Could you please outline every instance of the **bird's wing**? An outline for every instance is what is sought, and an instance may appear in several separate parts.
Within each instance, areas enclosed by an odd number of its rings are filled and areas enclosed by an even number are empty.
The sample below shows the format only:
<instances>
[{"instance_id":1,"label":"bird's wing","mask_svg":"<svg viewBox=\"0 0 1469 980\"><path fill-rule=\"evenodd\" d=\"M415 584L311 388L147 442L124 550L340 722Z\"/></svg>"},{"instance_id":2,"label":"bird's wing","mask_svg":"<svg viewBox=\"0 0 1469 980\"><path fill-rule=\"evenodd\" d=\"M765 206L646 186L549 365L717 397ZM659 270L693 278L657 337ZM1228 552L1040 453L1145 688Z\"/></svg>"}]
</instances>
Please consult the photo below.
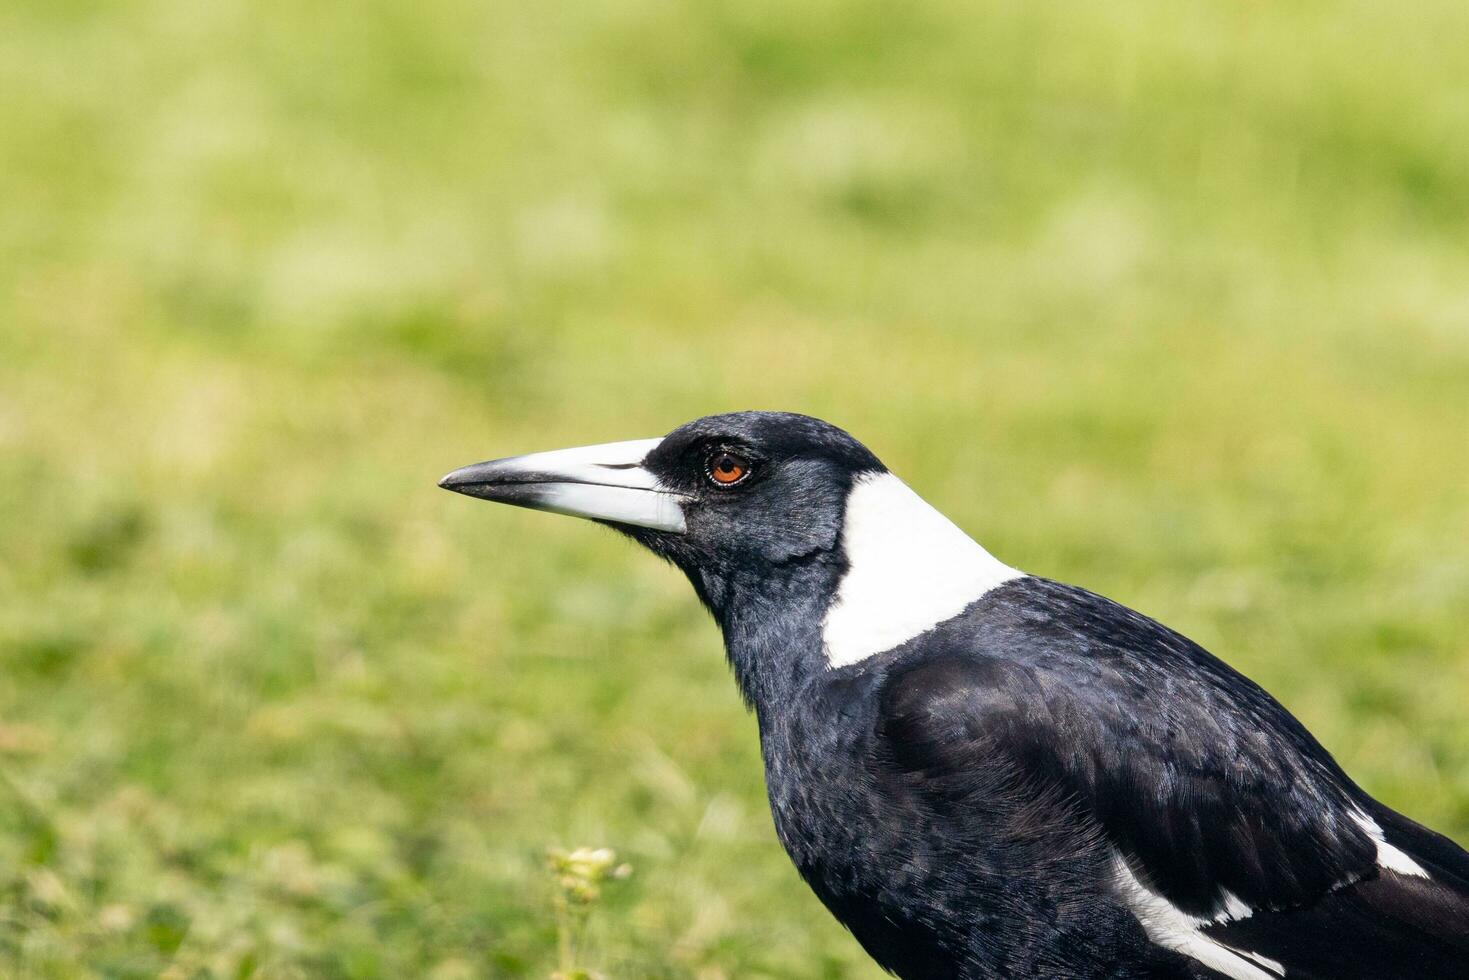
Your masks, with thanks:
<instances>
[{"instance_id":1,"label":"bird's wing","mask_svg":"<svg viewBox=\"0 0 1469 980\"><path fill-rule=\"evenodd\" d=\"M976 784L993 794L997 776L1067 802L1067 818L1084 822L1111 853L1117 897L1132 909L1152 938L1233 977L1469 977L1469 854L1375 802L1350 781L1306 730L1265 692L1175 632L1099 596L1035 579L923 637L893 660L881 691L878 739L884 760L924 786L937 808L974 806Z\"/></svg>"}]
</instances>

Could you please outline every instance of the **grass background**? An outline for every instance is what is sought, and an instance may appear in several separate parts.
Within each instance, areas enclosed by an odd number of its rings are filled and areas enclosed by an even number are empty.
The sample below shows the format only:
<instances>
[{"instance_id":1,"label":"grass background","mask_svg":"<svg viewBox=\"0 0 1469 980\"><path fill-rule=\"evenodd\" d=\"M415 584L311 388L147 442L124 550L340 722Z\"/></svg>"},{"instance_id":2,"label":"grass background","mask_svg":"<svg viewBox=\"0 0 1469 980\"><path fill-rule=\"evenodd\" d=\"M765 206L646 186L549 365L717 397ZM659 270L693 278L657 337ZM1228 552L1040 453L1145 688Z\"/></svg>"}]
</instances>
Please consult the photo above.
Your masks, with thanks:
<instances>
[{"instance_id":1,"label":"grass background","mask_svg":"<svg viewBox=\"0 0 1469 980\"><path fill-rule=\"evenodd\" d=\"M610 844L636 868L600 911L591 961L613 977L872 978L877 973L801 885L773 840L752 726L726 674L716 633L679 576L591 525L454 498L432 486L448 468L491 455L658 434L695 415L750 406L806 411L842 424L1006 561L1110 594L1191 634L1274 691L1374 794L1464 841L1469 835L1469 73L1462 2L935 3L606 0L577 3L10 0L0 7L0 847L0 973L9 977L544 977L553 957L545 847Z\"/></svg>"}]
</instances>

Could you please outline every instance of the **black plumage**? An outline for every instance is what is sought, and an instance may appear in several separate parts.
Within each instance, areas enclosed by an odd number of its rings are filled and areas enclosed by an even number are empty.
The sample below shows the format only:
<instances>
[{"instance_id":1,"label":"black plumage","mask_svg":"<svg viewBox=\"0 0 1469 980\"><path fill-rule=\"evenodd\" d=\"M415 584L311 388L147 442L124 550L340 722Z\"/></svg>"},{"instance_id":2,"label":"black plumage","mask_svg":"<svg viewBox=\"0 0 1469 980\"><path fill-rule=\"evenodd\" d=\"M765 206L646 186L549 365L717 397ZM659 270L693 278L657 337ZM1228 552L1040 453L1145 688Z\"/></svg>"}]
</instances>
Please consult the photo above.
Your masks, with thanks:
<instances>
[{"instance_id":1,"label":"black plumage","mask_svg":"<svg viewBox=\"0 0 1469 980\"><path fill-rule=\"evenodd\" d=\"M817 420L774 412L705 418L609 457L524 457L468 467L447 477L444 485L473 495L586 516L611 524L682 568L721 627L736 680L757 715L774 828L805 881L879 963L902 978L1440 978L1469 977L1469 857L1459 846L1381 805L1356 786L1304 727L1265 691L1186 638L1147 617L1084 590L1006 570L977 547L966 553L930 515L863 511L863 534L889 551L854 542L856 488L890 478L876 457L845 433ZM932 560L983 583L972 598L885 648L868 650L844 633L840 652L831 626L858 565L906 599L890 608L869 588L855 614L876 633L920 607L946 610L945 579L924 566L927 534L942 546ZM877 498L898 510L918 506L895 484ZM912 542L880 525L913 519ZM932 588L908 589L912 575Z\"/></svg>"},{"instance_id":2,"label":"black plumage","mask_svg":"<svg viewBox=\"0 0 1469 980\"><path fill-rule=\"evenodd\" d=\"M1097 955L1085 966L1026 971L1036 948L1058 943L1071 956L1070 934L1098 934L1094 921L1110 881L1109 854L1120 851L1139 878L1183 912L1207 919L1221 913L1225 889L1251 909L1249 916L1205 928L1221 944L1280 962L1291 977L1469 977L1469 887L1463 850L1379 805L1354 785L1305 729L1265 692L1175 632L1097 595L1041 579L1023 579L993 591L951 622L850 671L874 686L859 700L877 705L872 737L853 757L857 769L881 775L877 797L885 803L911 795L914 814L939 814L942 823L923 837L945 841L947 855L909 855L907 831L883 837L869 866L892 867L897 854L917 867L965 866L954 907L999 905L1013 922L1046 923L1049 937L1024 936L1008 959L1001 936L978 943L1000 958L977 976L1110 976ZM1391 842L1431 869L1429 880L1379 869L1375 843L1352 817L1353 809L1378 817ZM920 896L943 892L951 870L912 890ZM1016 885L1035 874L1045 879L1035 894ZM996 883L993 896L980 893L979 882ZM1066 867L1043 871L1059 854Z\"/></svg>"}]
</instances>

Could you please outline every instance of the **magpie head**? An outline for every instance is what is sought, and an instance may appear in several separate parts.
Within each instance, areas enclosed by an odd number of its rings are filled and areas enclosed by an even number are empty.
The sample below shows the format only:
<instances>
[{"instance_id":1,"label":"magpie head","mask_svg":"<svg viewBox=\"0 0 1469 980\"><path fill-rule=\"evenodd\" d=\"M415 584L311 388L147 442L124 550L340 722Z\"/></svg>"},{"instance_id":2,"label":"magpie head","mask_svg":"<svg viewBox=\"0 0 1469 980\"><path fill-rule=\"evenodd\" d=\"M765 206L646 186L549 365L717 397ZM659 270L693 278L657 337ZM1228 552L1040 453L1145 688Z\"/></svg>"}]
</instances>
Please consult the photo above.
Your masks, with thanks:
<instances>
[{"instance_id":1,"label":"magpie head","mask_svg":"<svg viewBox=\"0 0 1469 980\"><path fill-rule=\"evenodd\" d=\"M877 458L853 437L824 421L796 414L752 411L704 417L683 425L661 438L615 443L506 458L464 467L444 477L439 486L483 499L588 518L616 528L685 570L704 602L718 613L733 590L783 581L782 570L826 564L838 570L844 505L854 484L865 475L885 472Z\"/></svg>"}]
</instances>

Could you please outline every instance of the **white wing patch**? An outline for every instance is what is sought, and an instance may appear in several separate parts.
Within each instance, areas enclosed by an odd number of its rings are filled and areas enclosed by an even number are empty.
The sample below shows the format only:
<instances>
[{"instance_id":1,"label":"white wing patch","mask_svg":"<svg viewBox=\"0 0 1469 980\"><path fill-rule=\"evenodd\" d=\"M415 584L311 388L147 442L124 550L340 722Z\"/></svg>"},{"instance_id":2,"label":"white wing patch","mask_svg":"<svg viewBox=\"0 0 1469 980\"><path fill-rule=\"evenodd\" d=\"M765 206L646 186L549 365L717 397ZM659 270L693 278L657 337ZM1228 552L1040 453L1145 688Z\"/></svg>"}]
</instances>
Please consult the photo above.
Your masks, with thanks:
<instances>
[{"instance_id":1,"label":"white wing patch","mask_svg":"<svg viewBox=\"0 0 1469 980\"><path fill-rule=\"evenodd\" d=\"M1201 927L1220 921L1246 917L1251 911L1237 897L1225 892L1224 912L1212 919L1195 917L1184 912L1141 882L1120 854L1114 856L1114 872L1118 892L1123 902L1138 920L1151 942L1192 958L1204 965L1235 980L1278 980L1286 974L1282 963L1252 952L1233 948L1213 939L1202 932Z\"/></svg>"},{"instance_id":2,"label":"white wing patch","mask_svg":"<svg viewBox=\"0 0 1469 980\"><path fill-rule=\"evenodd\" d=\"M896 646L954 616L989 590L1024 574L1000 562L893 475L886 473L860 477L847 496L842 543L849 566L823 624L823 637L830 666L849 665Z\"/></svg>"},{"instance_id":3,"label":"white wing patch","mask_svg":"<svg viewBox=\"0 0 1469 980\"><path fill-rule=\"evenodd\" d=\"M1250 917L1253 913L1253 909L1232 893L1226 889L1222 889L1220 909L1211 921L1215 923L1221 923L1239 920Z\"/></svg>"},{"instance_id":4,"label":"white wing patch","mask_svg":"<svg viewBox=\"0 0 1469 980\"><path fill-rule=\"evenodd\" d=\"M1227 890L1222 891L1217 910L1212 917L1200 917L1187 914L1147 887L1135 874L1121 854L1114 855L1114 870L1119 896L1140 922L1151 941L1189 956L1235 980L1273 980L1286 975L1283 964L1259 954L1225 945L1203 933L1202 927L1247 918L1254 913L1249 906ZM1378 866L1400 874L1427 878L1428 874L1411 856L1388 842L1379 824L1363 811L1353 810L1350 817L1376 842Z\"/></svg>"},{"instance_id":5,"label":"white wing patch","mask_svg":"<svg viewBox=\"0 0 1469 980\"><path fill-rule=\"evenodd\" d=\"M1360 810L1355 810L1351 813L1352 819L1375 841L1377 848L1376 863L1383 868L1405 875L1429 878L1427 871L1405 852L1386 841L1384 832L1375 820Z\"/></svg>"}]
</instances>

